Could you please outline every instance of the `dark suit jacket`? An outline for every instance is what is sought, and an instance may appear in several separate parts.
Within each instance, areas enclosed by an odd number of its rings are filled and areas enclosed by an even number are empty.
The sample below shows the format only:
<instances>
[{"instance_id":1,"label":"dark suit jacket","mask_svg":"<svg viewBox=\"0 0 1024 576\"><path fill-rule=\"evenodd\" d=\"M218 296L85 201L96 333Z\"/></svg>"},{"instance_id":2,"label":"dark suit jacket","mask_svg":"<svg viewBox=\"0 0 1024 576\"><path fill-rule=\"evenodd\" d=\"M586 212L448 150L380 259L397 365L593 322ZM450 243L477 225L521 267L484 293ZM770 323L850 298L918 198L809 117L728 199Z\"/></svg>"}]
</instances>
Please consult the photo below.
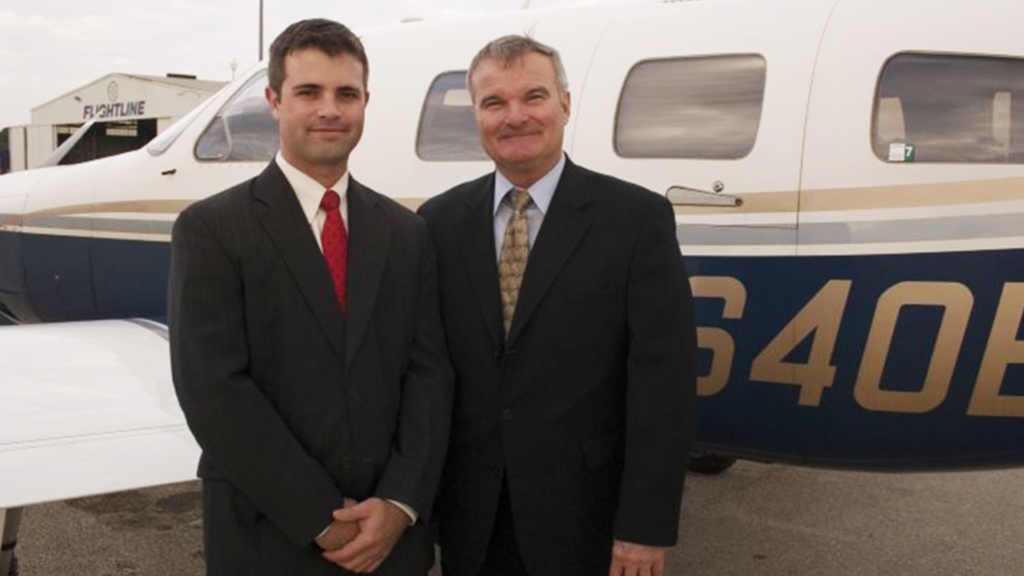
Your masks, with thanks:
<instances>
[{"instance_id":1,"label":"dark suit jacket","mask_svg":"<svg viewBox=\"0 0 1024 576\"><path fill-rule=\"evenodd\" d=\"M349 253L347 314L341 314L325 261L292 189L274 162L260 176L189 207L180 216L173 231L169 316L174 384L186 418L203 451L198 472L204 481L204 531L209 574L335 574L340 571L320 557L314 538L331 522L331 513L347 496L362 500L373 495L409 504L422 520L405 533L380 574L423 574L432 562L432 547L426 527L442 468L450 423L451 377L438 310L436 269L432 243L422 220L397 204L350 179L348 198Z\"/></svg>"},{"instance_id":2,"label":"dark suit jacket","mask_svg":"<svg viewBox=\"0 0 1024 576\"><path fill-rule=\"evenodd\" d=\"M673 212L667 200L637 186L567 163L529 258L509 336L503 335L493 230L493 174L461 185L426 203L421 209L437 248L443 318L456 379L452 436L438 503L444 576L477 576L486 552L503 478L507 477L518 545L531 576L607 575L613 538L664 547L676 542L684 473L692 434L695 391L695 337L690 290L676 238Z\"/></svg>"}]
</instances>

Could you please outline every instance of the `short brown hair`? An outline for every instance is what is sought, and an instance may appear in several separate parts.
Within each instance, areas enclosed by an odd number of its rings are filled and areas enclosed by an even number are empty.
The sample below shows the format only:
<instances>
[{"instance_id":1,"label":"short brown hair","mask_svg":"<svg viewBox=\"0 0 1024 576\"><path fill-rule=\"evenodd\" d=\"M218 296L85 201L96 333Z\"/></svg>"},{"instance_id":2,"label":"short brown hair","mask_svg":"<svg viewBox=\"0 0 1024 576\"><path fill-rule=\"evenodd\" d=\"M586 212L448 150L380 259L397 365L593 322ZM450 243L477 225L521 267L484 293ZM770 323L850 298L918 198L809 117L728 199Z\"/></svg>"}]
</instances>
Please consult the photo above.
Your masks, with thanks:
<instances>
[{"instance_id":1,"label":"short brown hair","mask_svg":"<svg viewBox=\"0 0 1024 576\"><path fill-rule=\"evenodd\" d=\"M475 55L467 72L466 81L471 97L474 97L474 91L470 80L473 73L482 61L489 59L498 63L504 67L508 66L524 57L529 53L537 53L547 57L551 60L556 74L557 84L560 96L564 97L569 88L567 76L558 51L551 47L525 35L508 35L493 40L486 45Z\"/></svg>"},{"instance_id":2,"label":"short brown hair","mask_svg":"<svg viewBox=\"0 0 1024 576\"><path fill-rule=\"evenodd\" d=\"M363 45L359 39L349 28L337 22L325 19L308 19L293 23L282 32L273 42L270 48L270 57L268 67L268 75L269 85L275 94L280 94L285 75L284 62L287 56L294 52L306 49L316 49L332 57L344 54L352 55L362 63L364 88L368 85L369 66Z\"/></svg>"}]
</instances>

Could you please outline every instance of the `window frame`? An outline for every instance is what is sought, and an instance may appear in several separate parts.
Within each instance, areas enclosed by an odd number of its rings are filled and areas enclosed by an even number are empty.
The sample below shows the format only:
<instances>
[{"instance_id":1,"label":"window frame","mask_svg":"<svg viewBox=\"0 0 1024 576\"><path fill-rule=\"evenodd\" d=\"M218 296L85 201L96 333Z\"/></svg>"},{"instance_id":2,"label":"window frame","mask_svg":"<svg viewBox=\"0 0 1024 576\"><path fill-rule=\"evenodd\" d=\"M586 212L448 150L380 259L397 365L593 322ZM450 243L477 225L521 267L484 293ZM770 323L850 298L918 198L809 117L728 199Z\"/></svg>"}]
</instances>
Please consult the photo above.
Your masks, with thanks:
<instances>
[{"instance_id":1,"label":"window frame","mask_svg":"<svg viewBox=\"0 0 1024 576\"><path fill-rule=\"evenodd\" d=\"M435 86L441 78L456 75L462 75L464 89L468 91L467 71L457 69L444 71L435 75L428 85L420 111L414 145L416 157L425 162L443 163L458 162L477 162L490 160L479 141L475 127L475 114L473 118L474 130L472 134L472 139L481 155L474 157L446 158L434 158L426 156L421 150L421 146L426 129L427 111L433 109L429 107ZM472 99L470 104L471 116L473 113Z\"/></svg>"},{"instance_id":2,"label":"window frame","mask_svg":"<svg viewBox=\"0 0 1024 576\"><path fill-rule=\"evenodd\" d=\"M919 50L903 50L889 55L879 68L872 96L872 105L869 120L870 127L867 140L867 144L871 156L884 165L922 165L945 166L1023 166L1024 162L973 161L953 160L926 161L898 162L890 161L887 154L885 158L876 151L875 142L878 131L878 116L881 103L880 97L883 79L888 68L895 59L906 56L946 58L953 59L1017 61L1024 71L1024 58L1012 55L968 52L950 52ZM901 114L906 118L906 109L901 100ZM1007 127L1013 134L1013 123ZM906 126L904 122L904 135L906 135ZM1024 92L1020 95L1024 99Z\"/></svg>"},{"instance_id":3,"label":"window frame","mask_svg":"<svg viewBox=\"0 0 1024 576\"><path fill-rule=\"evenodd\" d=\"M743 52L739 53L728 53L668 56L642 59L633 64L627 72L621 85L613 119L612 140L612 149L619 158L626 160L684 160L707 161L736 161L745 159L754 151L760 134L768 83L768 60L764 54L756 52ZM622 113L624 98L630 79L636 70L645 64L675 61L697 61L720 60L751 57L760 60L763 65L763 81L761 87L761 96L756 125L749 146L742 155L726 157L663 155L627 155L622 152L619 143L620 117Z\"/></svg>"},{"instance_id":4,"label":"window frame","mask_svg":"<svg viewBox=\"0 0 1024 576\"><path fill-rule=\"evenodd\" d=\"M203 139L214 124L221 119L223 112L237 102L238 96L260 81L265 80L269 85L269 69L263 69L254 74L243 83L241 87L232 94L208 121L194 142L192 149L193 158L198 162L205 163L225 163L256 162L266 163L273 160L274 156L267 159L239 159L233 160L229 157L221 158L207 158L199 155L199 146ZM279 141L275 142L279 150Z\"/></svg>"}]
</instances>

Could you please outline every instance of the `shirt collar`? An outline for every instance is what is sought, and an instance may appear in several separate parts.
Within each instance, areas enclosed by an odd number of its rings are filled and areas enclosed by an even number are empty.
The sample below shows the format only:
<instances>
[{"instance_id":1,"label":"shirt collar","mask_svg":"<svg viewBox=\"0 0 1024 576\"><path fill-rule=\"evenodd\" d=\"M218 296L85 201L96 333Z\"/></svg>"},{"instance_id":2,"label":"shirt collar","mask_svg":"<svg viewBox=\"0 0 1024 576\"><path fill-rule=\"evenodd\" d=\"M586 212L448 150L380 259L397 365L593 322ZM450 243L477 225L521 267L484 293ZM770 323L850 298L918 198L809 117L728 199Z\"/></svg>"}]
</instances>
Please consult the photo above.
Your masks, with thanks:
<instances>
[{"instance_id":1,"label":"shirt collar","mask_svg":"<svg viewBox=\"0 0 1024 576\"><path fill-rule=\"evenodd\" d=\"M533 202L543 215L547 212L566 163L566 157L563 152L558 163L545 175L530 187L528 191ZM494 196L494 213L496 214L507 192L515 186L500 172L496 170Z\"/></svg>"},{"instance_id":2,"label":"shirt collar","mask_svg":"<svg viewBox=\"0 0 1024 576\"><path fill-rule=\"evenodd\" d=\"M294 191L307 221L313 223L319 209L321 201L326 190L334 190L340 197L342 206L346 205L346 198L349 181L349 175L347 171L332 187L326 188L321 184L286 161L280 151L278 151L275 161Z\"/></svg>"}]
</instances>

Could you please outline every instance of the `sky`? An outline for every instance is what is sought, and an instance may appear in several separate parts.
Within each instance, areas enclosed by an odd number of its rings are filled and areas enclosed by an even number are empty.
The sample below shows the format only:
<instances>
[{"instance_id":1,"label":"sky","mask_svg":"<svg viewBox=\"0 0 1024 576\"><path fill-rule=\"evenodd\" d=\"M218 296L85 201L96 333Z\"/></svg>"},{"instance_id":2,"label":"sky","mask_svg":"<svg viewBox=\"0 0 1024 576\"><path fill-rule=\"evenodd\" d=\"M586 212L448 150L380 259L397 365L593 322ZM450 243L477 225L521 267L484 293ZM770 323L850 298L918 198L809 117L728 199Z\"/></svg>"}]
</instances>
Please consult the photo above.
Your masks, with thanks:
<instances>
[{"instance_id":1,"label":"sky","mask_svg":"<svg viewBox=\"0 0 1024 576\"><path fill-rule=\"evenodd\" d=\"M258 62L259 0L0 0L0 127L30 123L31 109L113 72L159 76L169 73L191 74L205 80L229 81L232 77L231 62L236 62L238 75ZM556 5L607 3L618 0L264 0L264 53L275 36L294 20L322 16L343 22L358 32L376 26L397 23L406 18L444 19L467 14L521 9L528 2L533 9Z\"/></svg>"}]
</instances>

